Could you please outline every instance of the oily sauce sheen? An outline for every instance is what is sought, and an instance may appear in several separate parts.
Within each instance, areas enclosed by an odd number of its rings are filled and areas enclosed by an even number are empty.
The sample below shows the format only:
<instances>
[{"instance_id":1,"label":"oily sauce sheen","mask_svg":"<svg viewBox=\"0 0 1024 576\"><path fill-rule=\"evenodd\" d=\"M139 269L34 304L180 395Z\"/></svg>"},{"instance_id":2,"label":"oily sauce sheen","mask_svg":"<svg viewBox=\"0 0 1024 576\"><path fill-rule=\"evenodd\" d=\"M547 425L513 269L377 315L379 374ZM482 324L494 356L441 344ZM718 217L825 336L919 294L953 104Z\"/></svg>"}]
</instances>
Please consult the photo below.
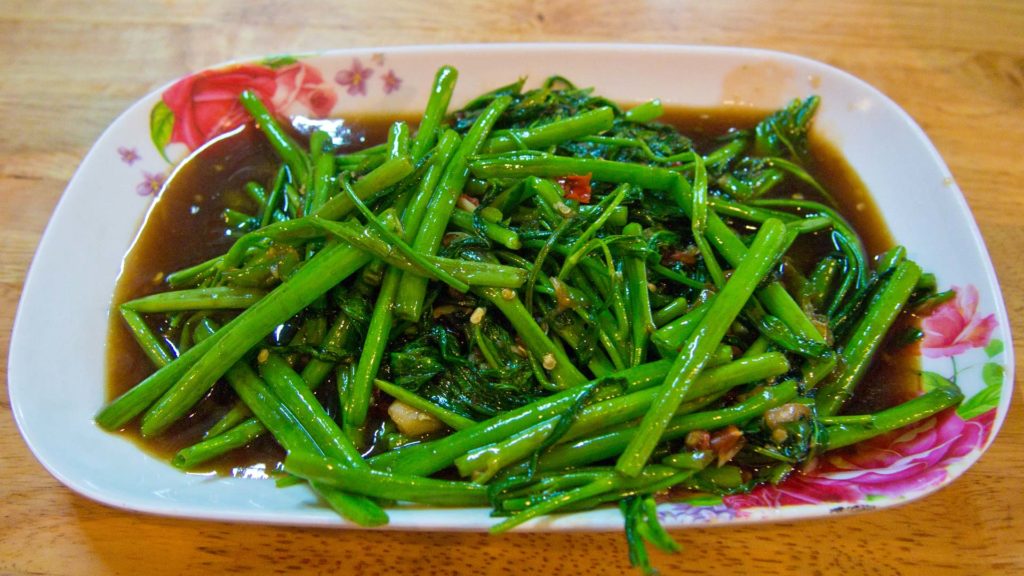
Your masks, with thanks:
<instances>
[{"instance_id":1,"label":"oily sauce sheen","mask_svg":"<svg viewBox=\"0 0 1024 576\"><path fill-rule=\"evenodd\" d=\"M117 313L118 304L166 289L163 279L165 275L224 253L239 235L226 232L222 214L226 207L253 214L256 208L243 189L250 180L271 187L279 161L261 133L249 124L211 143L178 167L149 211L138 236L125 259L114 296L107 347L108 398L115 398L148 376L154 369ZM839 211L859 234L871 258L895 245L887 227L860 180L835 148L812 132L810 143L812 158L806 168L837 199ZM844 412L849 413L873 412L909 399L915 391L918 362L913 347L885 346L873 361L872 366ZM123 432L156 456L169 460L177 451L202 439L202 434L236 402L228 386L221 381L189 416L159 437L142 441L133 422ZM668 109L659 121L672 124L694 140L697 149L705 153L715 147L715 138L733 129L751 128L769 112L735 108L714 109ZM197 471L263 478L284 456L268 434L249 446L203 466ZM385 140L389 125L400 118L414 125L415 118L390 116L345 119L353 143L340 151L350 152ZM787 255L787 264L806 274L819 258L834 250L827 232L804 236ZM818 200L811 189L789 178L772 195L786 198L795 194ZM330 412L336 411L336 398L323 398ZM337 388L330 381L318 390L329 393ZM903 320L890 333L898 333Z\"/></svg>"}]
</instances>

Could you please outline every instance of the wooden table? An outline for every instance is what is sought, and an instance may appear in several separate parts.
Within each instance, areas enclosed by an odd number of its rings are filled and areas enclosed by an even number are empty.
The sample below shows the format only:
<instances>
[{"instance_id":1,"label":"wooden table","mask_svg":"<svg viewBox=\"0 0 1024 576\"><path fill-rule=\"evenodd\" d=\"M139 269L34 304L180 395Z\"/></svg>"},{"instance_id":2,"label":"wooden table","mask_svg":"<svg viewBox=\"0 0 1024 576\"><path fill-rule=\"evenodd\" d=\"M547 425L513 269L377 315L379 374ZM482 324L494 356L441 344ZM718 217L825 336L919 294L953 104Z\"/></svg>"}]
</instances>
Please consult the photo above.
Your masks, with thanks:
<instances>
[{"instance_id":1,"label":"wooden table","mask_svg":"<svg viewBox=\"0 0 1024 576\"><path fill-rule=\"evenodd\" d=\"M286 8L277 2L66 2L3 0L0 4L0 352L0 381L5 382L10 328L26 270L50 214L73 171L101 131L130 103L169 79L216 62L242 56L342 47L489 41L611 41L693 43L761 47L798 53L848 70L886 92L922 125L950 166L970 204L996 264L1016 333L1024 333L1024 266L1020 253L1024 240L1021 184L1024 176L1024 4L1012 0L965 3L955 1L676 2L466 1L350 2L338 5L309 1ZM496 539L485 535L345 531L245 525L157 518L108 508L73 494L40 468L16 432L5 391L0 399L0 573L67 574L217 573L236 570L329 572L337 574L413 573L424 574L619 574L629 571L622 534L512 534ZM798 523L678 532L685 554L654 559L665 573L1009 574L1024 570L1024 449L1024 406L1017 400L998 439L983 459L957 482L925 500L890 511Z\"/></svg>"}]
</instances>

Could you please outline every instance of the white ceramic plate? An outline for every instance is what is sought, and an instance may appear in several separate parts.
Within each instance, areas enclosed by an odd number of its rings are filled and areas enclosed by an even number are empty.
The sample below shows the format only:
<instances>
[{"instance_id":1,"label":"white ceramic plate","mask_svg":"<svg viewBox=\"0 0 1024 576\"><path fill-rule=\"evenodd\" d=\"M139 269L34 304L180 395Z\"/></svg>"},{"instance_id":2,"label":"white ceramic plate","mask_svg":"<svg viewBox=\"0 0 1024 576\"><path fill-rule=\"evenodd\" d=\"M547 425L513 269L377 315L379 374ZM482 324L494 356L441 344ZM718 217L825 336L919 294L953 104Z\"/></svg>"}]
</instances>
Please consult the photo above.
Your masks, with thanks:
<instances>
[{"instance_id":1,"label":"white ceramic plate","mask_svg":"<svg viewBox=\"0 0 1024 576\"><path fill-rule=\"evenodd\" d=\"M273 482L185 474L143 452L126 439L103 431L91 419L105 401L104 347L110 300L123 258L170 163L208 138L230 103L216 95L252 85L261 88L279 111L286 114L357 114L363 111L415 112L422 109L436 68L444 63L458 67L460 76L453 104L526 75L535 83L552 74L562 74L619 102L639 102L656 97L671 105L780 107L793 98L819 94L823 101L814 126L838 146L874 196L897 241L908 246L912 258L937 275L941 288L956 287L959 298L936 311L928 321L923 368L956 380L969 398L958 412L949 411L855 460L828 460L815 474L719 502L661 504L660 515L668 526L821 516L835 511L890 506L930 493L959 476L988 447L1006 414L1013 382L1010 336L1004 305L992 266L968 207L941 158L918 126L888 98L864 82L825 64L786 54L751 49L628 45L478 45L351 50L230 64L208 70L146 96L117 119L93 147L71 181L48 226L27 279L14 328L10 353L9 390L16 421L34 454L52 474L78 493L111 505L151 513L199 518L311 525L346 525L301 485L278 490ZM484 509L421 509L392 509L390 529L481 529L495 522ZM618 510L607 509L534 521L530 526L552 529L607 529L622 526Z\"/></svg>"}]
</instances>

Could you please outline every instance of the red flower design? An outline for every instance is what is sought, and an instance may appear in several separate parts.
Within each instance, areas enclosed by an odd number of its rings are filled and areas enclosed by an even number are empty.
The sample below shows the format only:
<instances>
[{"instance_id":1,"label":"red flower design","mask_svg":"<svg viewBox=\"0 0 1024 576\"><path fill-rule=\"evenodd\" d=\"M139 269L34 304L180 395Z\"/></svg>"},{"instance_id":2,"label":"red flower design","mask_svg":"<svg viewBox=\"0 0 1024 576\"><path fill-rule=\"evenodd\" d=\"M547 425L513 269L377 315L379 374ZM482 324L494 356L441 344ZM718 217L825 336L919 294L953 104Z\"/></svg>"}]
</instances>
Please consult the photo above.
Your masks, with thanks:
<instances>
[{"instance_id":1,"label":"red flower design","mask_svg":"<svg viewBox=\"0 0 1024 576\"><path fill-rule=\"evenodd\" d=\"M242 124L249 117L239 101L239 95L246 90L253 90L266 104L271 105L277 87L275 70L262 66L240 65L218 70L208 70L184 78L164 92L163 101L174 114L174 124L170 141L183 143L190 149L195 149L212 138Z\"/></svg>"},{"instance_id":2,"label":"red flower design","mask_svg":"<svg viewBox=\"0 0 1024 576\"><path fill-rule=\"evenodd\" d=\"M277 69L256 65L239 65L217 70L207 70L182 79L163 93L163 100L175 117L170 141L184 144L190 149L194 149L216 136L232 129L246 121L249 117L239 101L239 95L246 90L254 91L273 113L279 113L295 102L302 104L315 116L328 116L338 97L324 82L322 74L315 68L299 61Z\"/></svg>"},{"instance_id":3,"label":"red flower design","mask_svg":"<svg viewBox=\"0 0 1024 576\"><path fill-rule=\"evenodd\" d=\"M343 86L347 86L347 93L350 95L366 95L366 85L367 81L373 74L373 70L369 68L364 67L358 59L354 59L350 68L346 70L342 70L338 71L335 77L335 82Z\"/></svg>"},{"instance_id":4,"label":"red flower design","mask_svg":"<svg viewBox=\"0 0 1024 576\"><path fill-rule=\"evenodd\" d=\"M955 298L939 306L926 318L921 322L924 335L921 345L923 355L934 358L955 356L971 348L983 347L987 345L997 324L993 314L983 317L977 316L977 308L979 297L977 289L971 284L961 289L954 286Z\"/></svg>"},{"instance_id":5,"label":"red flower design","mask_svg":"<svg viewBox=\"0 0 1024 576\"><path fill-rule=\"evenodd\" d=\"M297 101L308 109L314 116L323 117L329 115L337 100L337 96L332 89L325 85L321 73L314 67L298 62L279 69L276 76L277 88L272 105L278 110L285 110L292 102Z\"/></svg>"},{"instance_id":6,"label":"red flower design","mask_svg":"<svg viewBox=\"0 0 1024 576\"><path fill-rule=\"evenodd\" d=\"M382 78L385 93L389 94L399 89L401 85L402 81L395 73L393 69L389 69L387 73Z\"/></svg>"}]
</instances>

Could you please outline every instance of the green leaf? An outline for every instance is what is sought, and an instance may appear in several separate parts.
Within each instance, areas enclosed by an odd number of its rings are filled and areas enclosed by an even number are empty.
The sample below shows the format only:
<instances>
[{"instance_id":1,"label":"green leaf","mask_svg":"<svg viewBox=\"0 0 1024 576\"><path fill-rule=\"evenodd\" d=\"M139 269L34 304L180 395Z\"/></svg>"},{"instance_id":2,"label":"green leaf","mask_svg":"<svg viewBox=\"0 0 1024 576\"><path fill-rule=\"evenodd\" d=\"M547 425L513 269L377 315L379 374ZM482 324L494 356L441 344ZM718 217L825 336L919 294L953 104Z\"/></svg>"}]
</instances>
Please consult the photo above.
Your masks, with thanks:
<instances>
[{"instance_id":1,"label":"green leaf","mask_svg":"<svg viewBox=\"0 0 1024 576\"><path fill-rule=\"evenodd\" d=\"M997 407L1000 399L1004 372L1003 366L997 363L991 362L985 364L982 368L982 379L986 385L979 393L966 400L957 410L958 415L966 421Z\"/></svg>"},{"instance_id":2,"label":"green leaf","mask_svg":"<svg viewBox=\"0 0 1024 576\"><path fill-rule=\"evenodd\" d=\"M165 152L165 148L169 144L173 130L175 119L173 111L161 100L156 104L151 112L150 119L150 133L152 141L160 154L167 162L171 163Z\"/></svg>"},{"instance_id":3,"label":"green leaf","mask_svg":"<svg viewBox=\"0 0 1024 576\"><path fill-rule=\"evenodd\" d=\"M985 388L980 392L967 400L957 409L957 413L962 419L967 420L971 419L997 407L1000 398L1001 386L990 386Z\"/></svg>"},{"instance_id":4,"label":"green leaf","mask_svg":"<svg viewBox=\"0 0 1024 576\"><path fill-rule=\"evenodd\" d=\"M937 373L928 371L922 371L921 374L923 391L927 392L939 388L957 387L949 379Z\"/></svg>"},{"instance_id":5,"label":"green leaf","mask_svg":"<svg viewBox=\"0 0 1024 576\"><path fill-rule=\"evenodd\" d=\"M994 362L989 362L982 366L982 379L987 386L1001 386L1003 380L1004 370L1002 365Z\"/></svg>"},{"instance_id":6,"label":"green leaf","mask_svg":"<svg viewBox=\"0 0 1024 576\"><path fill-rule=\"evenodd\" d=\"M1004 344L1002 340L996 339L992 339L989 343L984 349L985 352L990 359L997 355L1001 353L1004 349Z\"/></svg>"},{"instance_id":7,"label":"green leaf","mask_svg":"<svg viewBox=\"0 0 1024 576\"><path fill-rule=\"evenodd\" d=\"M265 58L261 63L263 65L272 69L276 69L299 62L295 57L288 55L276 55Z\"/></svg>"}]
</instances>

